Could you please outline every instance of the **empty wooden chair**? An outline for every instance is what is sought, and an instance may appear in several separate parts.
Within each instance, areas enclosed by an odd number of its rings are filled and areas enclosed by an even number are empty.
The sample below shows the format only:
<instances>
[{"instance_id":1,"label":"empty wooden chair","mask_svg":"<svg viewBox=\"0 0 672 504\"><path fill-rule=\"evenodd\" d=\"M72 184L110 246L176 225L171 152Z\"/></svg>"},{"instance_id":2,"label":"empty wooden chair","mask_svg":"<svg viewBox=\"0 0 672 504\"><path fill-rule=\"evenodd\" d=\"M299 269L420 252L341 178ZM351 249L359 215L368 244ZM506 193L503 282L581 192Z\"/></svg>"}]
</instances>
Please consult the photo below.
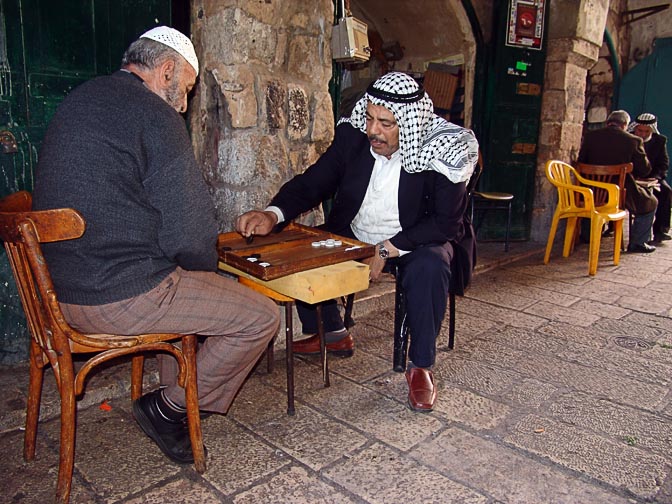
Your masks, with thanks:
<instances>
[{"instance_id":1,"label":"empty wooden chair","mask_svg":"<svg viewBox=\"0 0 672 504\"><path fill-rule=\"evenodd\" d=\"M0 237L4 242L23 306L31 336L30 353L30 372L24 445L24 457L27 462L34 459L44 368L50 365L55 376L60 395L61 415L60 450L56 502L65 503L69 500L74 462L76 415L76 397L82 393L89 373L96 366L121 356L132 356L132 379L131 394L133 401L142 395L143 352L165 352L175 356L179 366L178 384L185 389L188 424L196 471L203 473L206 467L199 415L196 364L197 335L167 334L117 335L107 334L83 334L69 326L62 315L47 265L39 244L79 238L84 233L85 223L81 215L73 209L62 209L31 211L31 194L21 191L0 200ZM90 354L79 370L75 373L73 357L77 352ZM181 341L181 350L169 341Z\"/></svg>"},{"instance_id":2,"label":"empty wooden chair","mask_svg":"<svg viewBox=\"0 0 672 504\"><path fill-rule=\"evenodd\" d=\"M626 163L611 165L598 165L582 163L577 163L576 168L580 175L587 179L600 182L617 184L620 190L619 208L625 210L626 194L625 182L627 174L632 172L633 168L633 163ZM609 193L597 187L594 192L594 204L599 207L605 205ZM623 239L621 249L625 249Z\"/></svg>"},{"instance_id":3,"label":"empty wooden chair","mask_svg":"<svg viewBox=\"0 0 672 504\"><path fill-rule=\"evenodd\" d=\"M583 177L571 166L561 161L551 160L546 163L546 174L548 179L556 188L558 192L558 202L553 216L544 258L545 265L549 262L554 239L560 219L567 219L563 252L563 257L568 257L573 243L575 230L578 218L587 218L591 220L591 226L589 252L589 275L595 275L597 270L602 228L606 222L613 221L615 231L614 264L618 265L620 258L620 245L622 240L623 222L627 213L619 207L620 195L620 188L615 184L593 181ZM607 196L602 205L595 205L594 189L604 190Z\"/></svg>"}]
</instances>

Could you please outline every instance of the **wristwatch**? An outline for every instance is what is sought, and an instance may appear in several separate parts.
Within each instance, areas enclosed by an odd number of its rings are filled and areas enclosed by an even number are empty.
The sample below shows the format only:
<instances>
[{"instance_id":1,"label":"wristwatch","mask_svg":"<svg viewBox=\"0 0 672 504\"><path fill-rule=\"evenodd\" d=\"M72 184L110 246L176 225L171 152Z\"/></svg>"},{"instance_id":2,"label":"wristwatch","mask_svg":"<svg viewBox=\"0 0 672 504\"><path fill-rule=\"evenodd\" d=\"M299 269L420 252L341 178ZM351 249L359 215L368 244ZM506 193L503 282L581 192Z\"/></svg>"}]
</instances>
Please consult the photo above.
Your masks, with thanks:
<instances>
[{"instance_id":1,"label":"wristwatch","mask_svg":"<svg viewBox=\"0 0 672 504\"><path fill-rule=\"evenodd\" d=\"M388 258L390 254L388 249L387 249L383 243L379 243L378 246L378 254L380 258L384 259L384 260Z\"/></svg>"}]
</instances>

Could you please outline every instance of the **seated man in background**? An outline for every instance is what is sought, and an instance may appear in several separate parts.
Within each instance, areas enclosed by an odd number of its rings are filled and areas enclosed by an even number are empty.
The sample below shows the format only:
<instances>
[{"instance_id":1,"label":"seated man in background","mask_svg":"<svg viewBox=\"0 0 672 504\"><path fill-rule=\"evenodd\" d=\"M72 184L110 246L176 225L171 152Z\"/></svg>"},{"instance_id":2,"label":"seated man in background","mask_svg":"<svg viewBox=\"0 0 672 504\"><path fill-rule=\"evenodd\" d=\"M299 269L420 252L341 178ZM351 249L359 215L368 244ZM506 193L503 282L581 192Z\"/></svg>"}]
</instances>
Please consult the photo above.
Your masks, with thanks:
<instances>
[{"instance_id":1,"label":"seated man in background","mask_svg":"<svg viewBox=\"0 0 672 504\"><path fill-rule=\"evenodd\" d=\"M635 217L629 233L629 239L628 252L650 253L655 251L655 247L648 244L651 240L652 226L657 205L657 201L651 189L640 186L635 180L650 177L651 167L645 153L642 139L625 131L631 119L629 114L621 109L609 114L606 127L588 132L582 143L577 162L599 165L609 165L633 162L633 172L626 175L626 207Z\"/></svg>"},{"instance_id":2,"label":"seated man in background","mask_svg":"<svg viewBox=\"0 0 672 504\"><path fill-rule=\"evenodd\" d=\"M110 76L98 77L79 86L62 102L49 126L41 150L35 179L34 202L35 210L68 207L78 210L86 220L86 231L80 239L43 245L64 318L81 332L118 334L167 333L207 335L197 353L199 407L205 411L226 413L238 390L279 326L278 308L268 299L216 273L217 265L216 241L218 233L213 203L196 161L182 113L187 110L187 96L198 76L198 61L190 39L172 28L157 27L140 36L124 53L121 69ZM158 353L161 389L143 395L133 403L133 414L145 433L152 438L169 458L180 463L194 462L187 428L184 391L176 383L177 365L172 357Z\"/></svg>"},{"instance_id":3,"label":"seated man in background","mask_svg":"<svg viewBox=\"0 0 672 504\"><path fill-rule=\"evenodd\" d=\"M370 85L365 94L354 106L352 114L338 125L333 143L315 164L285 184L264 211L249 211L238 218L235 228L245 236L267 234L279 223L289 221L335 195L333 205L325 226L328 231L377 245L377 254L369 260L371 280L377 280L388 260L395 261L400 268L401 284L407 297L407 321L410 332L409 360L406 375L409 387L408 403L414 411L431 411L437 396L432 370L435 359L436 341L446 309L453 252L451 241L460 239L465 235L466 185L478 160L478 144L472 132L450 123L434 114L432 101L415 80L406 74L393 72L385 75ZM335 301L322 306L328 351L352 356L354 341L347 332ZM316 334L317 326L314 306L302 305L298 307L304 334ZM293 350L297 353L319 353L319 339L313 336L295 343Z\"/></svg>"},{"instance_id":4,"label":"seated man in background","mask_svg":"<svg viewBox=\"0 0 672 504\"><path fill-rule=\"evenodd\" d=\"M658 204L653 225L653 242L658 243L665 241L672 240L672 236L669 234L670 226L672 199L672 189L666 179L669 166L669 158L666 146L667 138L658 131L656 116L650 113L642 113L629 125L629 131L643 139L645 152L652 168L650 176L658 181L660 187L653 190L658 200Z\"/></svg>"}]
</instances>

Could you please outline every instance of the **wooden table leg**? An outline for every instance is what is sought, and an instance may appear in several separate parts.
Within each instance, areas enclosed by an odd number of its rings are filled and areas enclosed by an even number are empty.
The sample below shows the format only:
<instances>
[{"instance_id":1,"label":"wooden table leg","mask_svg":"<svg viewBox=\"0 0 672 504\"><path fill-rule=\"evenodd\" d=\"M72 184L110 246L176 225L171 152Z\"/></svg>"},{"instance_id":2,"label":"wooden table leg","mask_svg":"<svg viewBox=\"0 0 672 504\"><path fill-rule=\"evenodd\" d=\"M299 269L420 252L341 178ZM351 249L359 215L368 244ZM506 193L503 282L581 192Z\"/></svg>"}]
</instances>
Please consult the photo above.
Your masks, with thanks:
<instances>
[{"instance_id":1,"label":"wooden table leg","mask_svg":"<svg viewBox=\"0 0 672 504\"><path fill-rule=\"evenodd\" d=\"M329 387L330 384L326 346L324 330L321 305L318 303L316 306L316 314L317 318L318 334L320 342L320 353L322 361L323 379L325 387Z\"/></svg>"},{"instance_id":2,"label":"wooden table leg","mask_svg":"<svg viewBox=\"0 0 672 504\"><path fill-rule=\"evenodd\" d=\"M293 351L292 347L293 343L292 302L282 302L285 308L286 332L286 356L287 378L287 414L291 416L295 415L294 396L294 380L293 357Z\"/></svg>"}]
</instances>

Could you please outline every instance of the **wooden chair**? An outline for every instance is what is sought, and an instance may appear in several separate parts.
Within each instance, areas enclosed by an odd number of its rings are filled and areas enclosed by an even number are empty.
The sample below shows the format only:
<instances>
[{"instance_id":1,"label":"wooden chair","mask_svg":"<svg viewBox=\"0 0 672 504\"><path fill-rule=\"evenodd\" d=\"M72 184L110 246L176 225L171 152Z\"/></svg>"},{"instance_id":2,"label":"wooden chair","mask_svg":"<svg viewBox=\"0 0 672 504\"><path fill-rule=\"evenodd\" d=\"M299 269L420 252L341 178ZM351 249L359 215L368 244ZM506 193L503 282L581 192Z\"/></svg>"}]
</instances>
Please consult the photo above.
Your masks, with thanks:
<instances>
[{"instance_id":1,"label":"wooden chair","mask_svg":"<svg viewBox=\"0 0 672 504\"><path fill-rule=\"evenodd\" d=\"M397 372L405 372L406 366L410 329L406 323L406 297L400 282L401 276L394 266L395 280L395 306L393 360L393 370ZM470 280L462 278L464 267L462 263L466 259L458 248L459 244L453 243L455 254L451 262L451 271L449 287L448 312L449 316L449 337L448 346L450 350L454 349L455 339L456 309L456 295L462 296ZM465 208L465 232L470 240L474 239L474 247L476 237L471 221L471 213L468 211L474 191L483 170L482 156L479 151L478 162L467 184L467 204Z\"/></svg>"},{"instance_id":2,"label":"wooden chair","mask_svg":"<svg viewBox=\"0 0 672 504\"><path fill-rule=\"evenodd\" d=\"M117 335L105 334L82 334L69 326L62 315L47 265L39 244L79 238L84 233L85 223L81 215L73 209L62 209L31 211L32 201L29 192L21 191L0 200L0 237L4 242L23 306L31 335L30 354L30 372L24 444L24 460L29 461L34 459L44 368L50 364L54 373L60 396L61 408L60 450L56 502L67 503L69 499L74 462L76 419L76 397L82 393L88 373L98 365L122 356L132 356L132 377L131 394L133 401L142 395L143 352L165 352L175 356L179 366L178 384L185 389L188 424L196 471L204 473L206 466L200 423L196 376L196 335L168 334ZM80 369L75 371L72 356L77 353L92 353ZM178 340L183 344L181 350L169 342Z\"/></svg>"},{"instance_id":3,"label":"wooden chair","mask_svg":"<svg viewBox=\"0 0 672 504\"><path fill-rule=\"evenodd\" d=\"M626 194L625 182L627 174L632 172L633 168L633 163L628 163L609 165L598 165L582 163L577 163L576 169L580 175L587 179L600 182L617 184L620 190L619 208L625 210ZM607 191L597 187L594 191L594 204L599 207L605 205L608 197ZM624 239L621 243L622 250L624 250ZM578 225L574 234L578 236Z\"/></svg>"},{"instance_id":4,"label":"wooden chair","mask_svg":"<svg viewBox=\"0 0 672 504\"><path fill-rule=\"evenodd\" d=\"M591 222L591 227L589 251L589 275L595 275L597 270L602 228L606 222L614 221L615 234L614 257L613 261L615 265L619 265L623 228L623 222L627 213L619 208L620 194L620 188L614 184L590 180L583 177L571 166L561 161L551 160L546 163L546 174L549 181L558 189L558 203L553 216L544 258L545 265L549 262L554 239L560 219L567 219L563 252L563 257L568 257L573 243L575 230L578 218L589 218ZM595 205L594 189L602 189L607 196L602 205Z\"/></svg>"}]
</instances>

